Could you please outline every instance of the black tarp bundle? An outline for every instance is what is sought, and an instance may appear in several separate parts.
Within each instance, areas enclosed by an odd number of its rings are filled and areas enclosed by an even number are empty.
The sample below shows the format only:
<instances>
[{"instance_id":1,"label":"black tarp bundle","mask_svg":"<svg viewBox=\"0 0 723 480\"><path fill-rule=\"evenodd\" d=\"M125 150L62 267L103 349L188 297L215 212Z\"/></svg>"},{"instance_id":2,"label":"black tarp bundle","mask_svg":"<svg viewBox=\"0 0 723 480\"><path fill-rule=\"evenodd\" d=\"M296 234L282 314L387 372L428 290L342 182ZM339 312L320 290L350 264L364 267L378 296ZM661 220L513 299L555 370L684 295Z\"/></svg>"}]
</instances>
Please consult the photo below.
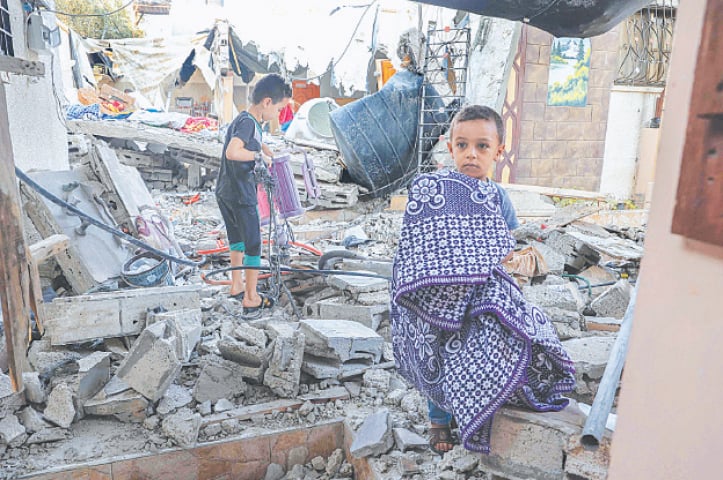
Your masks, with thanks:
<instances>
[{"instance_id":1,"label":"black tarp bundle","mask_svg":"<svg viewBox=\"0 0 723 480\"><path fill-rule=\"evenodd\" d=\"M650 0L491 0L418 0L419 2L489 16L524 22L546 31L558 37L589 37L605 33L633 13L650 3Z\"/></svg>"},{"instance_id":2,"label":"black tarp bundle","mask_svg":"<svg viewBox=\"0 0 723 480\"><path fill-rule=\"evenodd\" d=\"M253 80L256 73L282 73L282 65L280 65L280 60L272 58L270 55L260 53L255 43L251 42L243 43L232 27L229 27L229 59L233 72L242 79L244 83L248 83ZM204 44L205 49L211 50L218 29L214 28L210 32Z\"/></svg>"}]
</instances>

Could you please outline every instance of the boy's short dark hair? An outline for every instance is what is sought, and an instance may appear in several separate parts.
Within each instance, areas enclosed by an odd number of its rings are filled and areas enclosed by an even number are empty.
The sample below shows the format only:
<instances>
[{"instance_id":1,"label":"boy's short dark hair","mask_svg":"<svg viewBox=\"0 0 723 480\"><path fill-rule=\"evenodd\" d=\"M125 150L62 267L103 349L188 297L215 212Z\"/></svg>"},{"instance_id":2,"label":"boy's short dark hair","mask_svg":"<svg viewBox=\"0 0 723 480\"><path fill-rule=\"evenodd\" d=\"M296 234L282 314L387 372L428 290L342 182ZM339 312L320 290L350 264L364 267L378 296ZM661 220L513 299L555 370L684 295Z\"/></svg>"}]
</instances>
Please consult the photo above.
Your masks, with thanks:
<instances>
[{"instance_id":1,"label":"boy's short dark hair","mask_svg":"<svg viewBox=\"0 0 723 480\"><path fill-rule=\"evenodd\" d=\"M286 98L291 98L292 94L291 86L278 74L274 73L267 75L257 82L253 90L251 99L253 104L259 104L266 98L271 98L272 102L276 103Z\"/></svg>"},{"instance_id":2,"label":"boy's short dark hair","mask_svg":"<svg viewBox=\"0 0 723 480\"><path fill-rule=\"evenodd\" d=\"M504 144L505 134L505 128L501 117L495 110L489 107L480 105L469 105L464 107L454 116L449 129L449 137L451 142L454 127L460 122L476 120L487 120L492 121L495 123L499 141L500 144Z\"/></svg>"}]
</instances>

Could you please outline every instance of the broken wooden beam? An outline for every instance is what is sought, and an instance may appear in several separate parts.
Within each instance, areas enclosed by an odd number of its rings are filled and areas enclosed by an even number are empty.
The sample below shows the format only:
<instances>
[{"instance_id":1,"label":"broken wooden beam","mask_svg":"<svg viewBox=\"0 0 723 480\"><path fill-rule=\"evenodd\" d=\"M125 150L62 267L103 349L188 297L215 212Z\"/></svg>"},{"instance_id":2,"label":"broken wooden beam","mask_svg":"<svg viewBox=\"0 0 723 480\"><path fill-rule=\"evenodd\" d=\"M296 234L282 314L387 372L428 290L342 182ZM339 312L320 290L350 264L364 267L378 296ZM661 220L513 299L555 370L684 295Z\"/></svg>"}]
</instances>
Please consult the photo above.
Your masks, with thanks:
<instances>
[{"instance_id":1,"label":"broken wooden beam","mask_svg":"<svg viewBox=\"0 0 723 480\"><path fill-rule=\"evenodd\" d=\"M30 246L29 248L34 262L40 263L66 250L69 243L69 237L63 234L55 234Z\"/></svg>"},{"instance_id":2,"label":"broken wooden beam","mask_svg":"<svg viewBox=\"0 0 723 480\"><path fill-rule=\"evenodd\" d=\"M179 286L175 287L164 287L133 289L71 297L61 297L43 305L45 316L45 325L50 335L52 345L60 345L86 342L101 338L121 337L140 334L146 325L146 315L149 310L160 308L170 311L199 307L200 301L198 292L199 286Z\"/></svg>"}]
</instances>

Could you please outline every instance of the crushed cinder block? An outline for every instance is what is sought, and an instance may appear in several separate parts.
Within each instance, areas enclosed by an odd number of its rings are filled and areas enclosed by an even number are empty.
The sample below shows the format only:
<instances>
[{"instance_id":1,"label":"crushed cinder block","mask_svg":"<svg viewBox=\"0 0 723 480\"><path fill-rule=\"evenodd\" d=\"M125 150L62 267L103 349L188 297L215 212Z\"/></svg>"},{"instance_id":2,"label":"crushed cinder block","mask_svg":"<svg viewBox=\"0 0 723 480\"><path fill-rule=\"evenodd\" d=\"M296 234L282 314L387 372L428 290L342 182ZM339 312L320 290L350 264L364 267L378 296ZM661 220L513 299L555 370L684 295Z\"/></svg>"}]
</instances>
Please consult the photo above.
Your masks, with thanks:
<instances>
[{"instance_id":1,"label":"crushed cinder block","mask_svg":"<svg viewBox=\"0 0 723 480\"><path fill-rule=\"evenodd\" d=\"M244 394L246 391L247 386L243 379L243 371L240 365L230 361L220 358L209 359L199 375L193 392L193 396L196 401L200 403L207 401L215 402L221 398L232 398Z\"/></svg>"},{"instance_id":2,"label":"crushed cinder block","mask_svg":"<svg viewBox=\"0 0 723 480\"><path fill-rule=\"evenodd\" d=\"M57 427L53 428L46 428L34 433L27 439L26 444L30 445L35 444L41 444L65 440L68 436L68 431L62 428Z\"/></svg>"},{"instance_id":3,"label":"crushed cinder block","mask_svg":"<svg viewBox=\"0 0 723 480\"><path fill-rule=\"evenodd\" d=\"M127 357L119 367L116 374L123 381L150 400L155 401L161 397L180 372L181 368L181 363L177 355L176 338L173 331L166 322L160 322L149 326L144 330L134 343Z\"/></svg>"},{"instance_id":4,"label":"crushed cinder block","mask_svg":"<svg viewBox=\"0 0 723 480\"><path fill-rule=\"evenodd\" d=\"M621 319L623 318L631 297L632 289L630 283L626 280L621 280L608 289L594 300L590 306L595 312L597 316L606 317L611 317Z\"/></svg>"},{"instance_id":5,"label":"crushed cinder block","mask_svg":"<svg viewBox=\"0 0 723 480\"><path fill-rule=\"evenodd\" d=\"M25 434L26 430L15 415L11 414L0 420L0 442L10 445L13 445L19 438Z\"/></svg>"},{"instance_id":6,"label":"crushed cinder block","mask_svg":"<svg viewBox=\"0 0 723 480\"><path fill-rule=\"evenodd\" d=\"M94 352L94 353L81 359L78 361L79 369L79 380L76 395L81 404L96 395L107 384L110 379L110 358L111 354L108 352Z\"/></svg>"},{"instance_id":7,"label":"crushed cinder block","mask_svg":"<svg viewBox=\"0 0 723 480\"><path fill-rule=\"evenodd\" d=\"M46 379L55 376L69 375L76 374L78 370L77 361L84 355L79 352L61 346L57 347L51 345L50 339L46 337L32 341L28 353L28 360L34 371L38 372L39 376Z\"/></svg>"},{"instance_id":8,"label":"crushed cinder block","mask_svg":"<svg viewBox=\"0 0 723 480\"><path fill-rule=\"evenodd\" d=\"M85 403L84 408L85 415L112 416L124 422L142 422L146 417L146 409L149 403L147 399L140 393L132 389L128 389L119 393L107 396L101 391L94 397Z\"/></svg>"},{"instance_id":9,"label":"crushed cinder block","mask_svg":"<svg viewBox=\"0 0 723 480\"><path fill-rule=\"evenodd\" d=\"M359 429L354 435L354 439L350 448L350 452L354 457L361 458L373 455L380 455L389 451L394 444L394 438L392 432L392 421L390 413L386 408L367 417Z\"/></svg>"},{"instance_id":10,"label":"crushed cinder block","mask_svg":"<svg viewBox=\"0 0 723 480\"><path fill-rule=\"evenodd\" d=\"M574 362L576 378L585 375L591 379L600 379L602 376L606 367L612 347L615 341L615 336L594 336L562 341L562 345Z\"/></svg>"},{"instance_id":11,"label":"crushed cinder block","mask_svg":"<svg viewBox=\"0 0 723 480\"><path fill-rule=\"evenodd\" d=\"M549 273L556 275L562 275L565 264L565 256L559 253L555 250L544 243L536 241L530 241L529 245L533 246L540 254L544 260Z\"/></svg>"},{"instance_id":12,"label":"crushed cinder block","mask_svg":"<svg viewBox=\"0 0 723 480\"><path fill-rule=\"evenodd\" d=\"M156 411L159 415L164 416L170 413L188 405L193 401L193 398L190 391L184 387L174 383L170 385L168 389L163 396L156 407Z\"/></svg>"},{"instance_id":13,"label":"crushed cinder block","mask_svg":"<svg viewBox=\"0 0 723 480\"><path fill-rule=\"evenodd\" d=\"M545 244L557 252L565 256L565 262L566 270L575 273L579 272L590 266L599 264L600 259L600 255L597 251L581 240L569 233L559 230L555 230L548 233Z\"/></svg>"},{"instance_id":14,"label":"crushed cinder block","mask_svg":"<svg viewBox=\"0 0 723 480\"><path fill-rule=\"evenodd\" d=\"M202 328L202 314L200 308L187 308L173 311L149 314L148 319L149 324L165 321L172 330L176 339L176 352L179 359L183 362L188 362L196 346L199 342L201 338Z\"/></svg>"},{"instance_id":15,"label":"crushed cinder block","mask_svg":"<svg viewBox=\"0 0 723 480\"><path fill-rule=\"evenodd\" d=\"M201 418L200 414L192 412L189 408L182 408L180 411L165 418L162 423L161 427L164 434L172 439L180 446L187 447L193 446L196 442L201 424Z\"/></svg>"},{"instance_id":16,"label":"crushed cinder block","mask_svg":"<svg viewBox=\"0 0 723 480\"><path fill-rule=\"evenodd\" d=\"M75 416L76 412L73 400L73 390L65 383L59 383L52 391L48 397L46 407L43 413L44 418L52 423L64 428L69 428L72 423Z\"/></svg>"},{"instance_id":17,"label":"crushed cinder block","mask_svg":"<svg viewBox=\"0 0 723 480\"><path fill-rule=\"evenodd\" d=\"M37 432L50 427L50 424L43 420L42 416L35 409L31 407L26 407L17 415L28 433L32 433Z\"/></svg>"},{"instance_id":18,"label":"crushed cinder block","mask_svg":"<svg viewBox=\"0 0 723 480\"><path fill-rule=\"evenodd\" d=\"M277 329L273 344L269 366L264 375L263 383L267 386L276 394L285 398L295 397L299 392L301 368L303 361L305 346L305 336L302 332L291 329Z\"/></svg>"},{"instance_id":19,"label":"crushed cinder block","mask_svg":"<svg viewBox=\"0 0 723 480\"><path fill-rule=\"evenodd\" d=\"M46 399L46 395L44 387L37 372L24 372L22 375L26 398L29 402L37 404L44 403Z\"/></svg>"},{"instance_id":20,"label":"crushed cinder block","mask_svg":"<svg viewBox=\"0 0 723 480\"><path fill-rule=\"evenodd\" d=\"M403 452L411 449L426 448L429 444L428 440L421 436L404 428L393 428L393 434L397 449Z\"/></svg>"},{"instance_id":21,"label":"crushed cinder block","mask_svg":"<svg viewBox=\"0 0 723 480\"><path fill-rule=\"evenodd\" d=\"M362 293L376 292L388 289L389 284L386 279L371 277L366 277L346 275L330 275L327 279L327 283L338 290L348 292L354 295ZM367 273L371 275L378 275L374 272L366 271L362 271L358 273Z\"/></svg>"},{"instance_id":22,"label":"crushed cinder block","mask_svg":"<svg viewBox=\"0 0 723 480\"><path fill-rule=\"evenodd\" d=\"M302 370L318 379L331 378L346 378L353 375L361 374L367 368L380 360L384 343L384 339L374 331L356 322L341 320L307 320L300 321L300 330L306 335L306 344Z\"/></svg>"},{"instance_id":23,"label":"crushed cinder block","mask_svg":"<svg viewBox=\"0 0 723 480\"><path fill-rule=\"evenodd\" d=\"M342 298L338 297L322 300L316 303L316 315L320 318L331 319L348 320L357 322L375 331L383 319L388 316L389 309L388 296L387 294L387 303L383 304L367 305L363 305L347 302Z\"/></svg>"},{"instance_id":24,"label":"crushed cinder block","mask_svg":"<svg viewBox=\"0 0 723 480\"><path fill-rule=\"evenodd\" d=\"M383 391L388 391L390 386L391 374L386 370L379 368L373 368L366 371L363 375L363 385L366 387L371 387Z\"/></svg>"},{"instance_id":25,"label":"crushed cinder block","mask_svg":"<svg viewBox=\"0 0 723 480\"><path fill-rule=\"evenodd\" d=\"M232 332L233 337L240 341L252 346L256 346L262 349L265 348L268 342L268 337L265 331L261 329L253 327L247 324L243 324L236 325Z\"/></svg>"},{"instance_id":26,"label":"crushed cinder block","mask_svg":"<svg viewBox=\"0 0 723 480\"><path fill-rule=\"evenodd\" d=\"M563 285L547 285L523 286L522 291L527 300L541 308L554 307L559 309L577 312L581 311L584 306L584 299L575 283L566 281Z\"/></svg>"},{"instance_id":27,"label":"crushed cinder block","mask_svg":"<svg viewBox=\"0 0 723 480\"><path fill-rule=\"evenodd\" d=\"M268 354L266 348L259 347L258 345L250 345L227 335L218 342L218 348L223 358L238 364L241 368L242 374L244 378L256 383L262 383L264 373L268 365Z\"/></svg>"}]
</instances>

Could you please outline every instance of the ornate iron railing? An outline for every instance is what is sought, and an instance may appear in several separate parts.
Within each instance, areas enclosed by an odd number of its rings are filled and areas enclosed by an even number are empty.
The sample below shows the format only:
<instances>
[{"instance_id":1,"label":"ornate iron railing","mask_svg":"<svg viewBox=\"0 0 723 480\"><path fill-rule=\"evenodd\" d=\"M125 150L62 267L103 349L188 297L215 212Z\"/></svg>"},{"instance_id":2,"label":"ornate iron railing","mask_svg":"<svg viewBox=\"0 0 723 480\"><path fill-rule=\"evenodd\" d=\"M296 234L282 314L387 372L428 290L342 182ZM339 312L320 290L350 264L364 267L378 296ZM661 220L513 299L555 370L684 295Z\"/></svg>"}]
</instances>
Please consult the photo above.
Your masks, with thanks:
<instances>
[{"instance_id":1,"label":"ornate iron railing","mask_svg":"<svg viewBox=\"0 0 723 480\"><path fill-rule=\"evenodd\" d=\"M623 25L618 71L615 83L621 85L650 86L665 86L671 50L678 0L657 0L628 18Z\"/></svg>"}]
</instances>

